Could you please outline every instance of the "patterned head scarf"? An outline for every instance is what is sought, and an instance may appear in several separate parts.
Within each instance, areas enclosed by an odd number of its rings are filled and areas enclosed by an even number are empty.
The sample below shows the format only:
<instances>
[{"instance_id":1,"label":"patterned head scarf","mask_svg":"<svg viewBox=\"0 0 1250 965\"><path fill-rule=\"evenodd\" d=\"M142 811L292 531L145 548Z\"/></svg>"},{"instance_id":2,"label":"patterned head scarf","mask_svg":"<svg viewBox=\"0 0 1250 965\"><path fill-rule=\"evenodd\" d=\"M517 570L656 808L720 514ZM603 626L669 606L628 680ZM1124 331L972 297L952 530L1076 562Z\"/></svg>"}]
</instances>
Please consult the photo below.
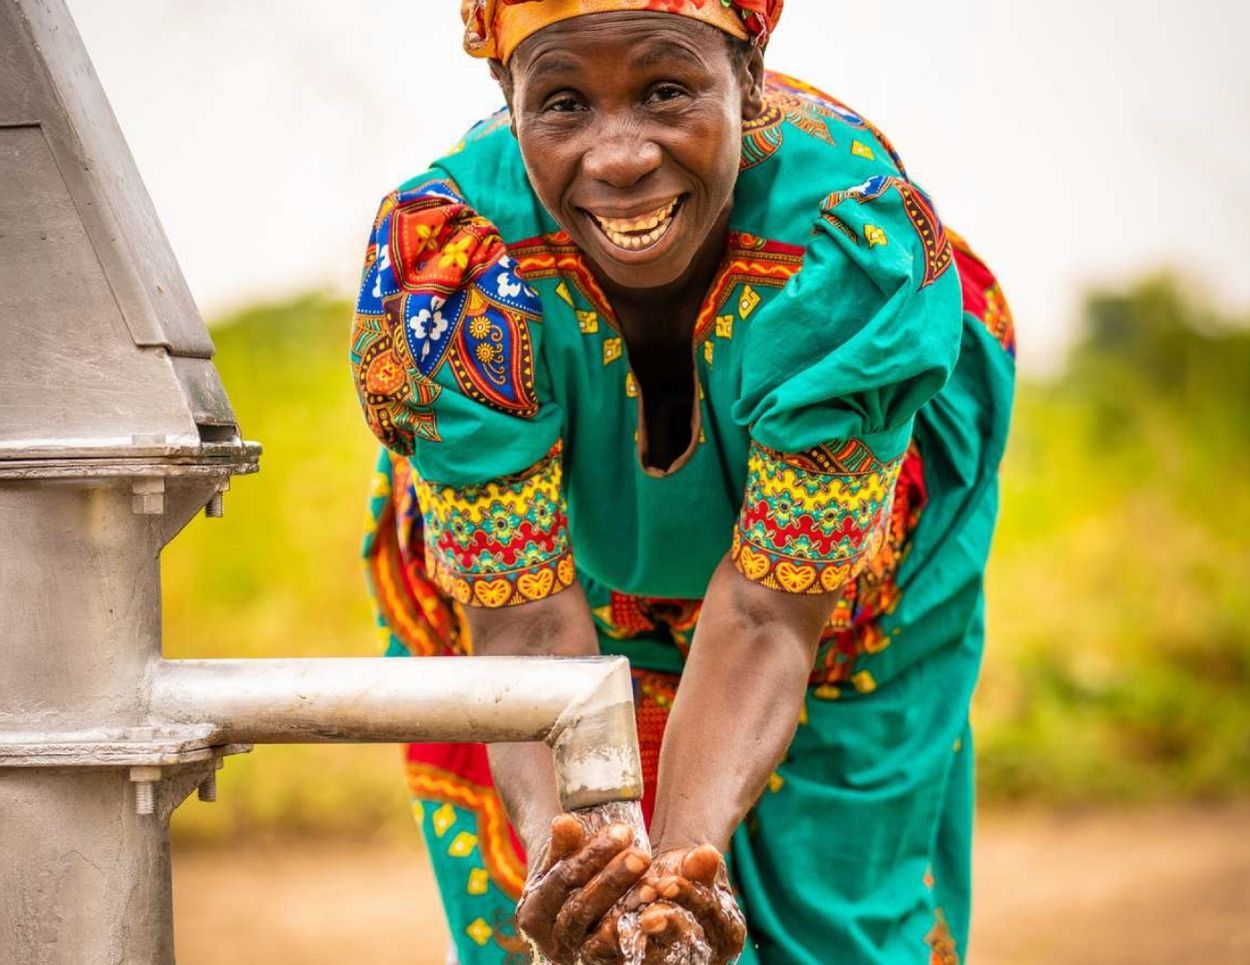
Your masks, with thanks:
<instances>
[{"instance_id":1,"label":"patterned head scarf","mask_svg":"<svg viewBox=\"0 0 1250 965\"><path fill-rule=\"evenodd\" d=\"M467 52L476 57L496 59L506 63L519 44L537 31L562 20L593 13L626 11L661 12L690 17L717 27L740 39L765 44L780 18L784 0L461 0L461 11L465 26L464 46Z\"/></svg>"}]
</instances>

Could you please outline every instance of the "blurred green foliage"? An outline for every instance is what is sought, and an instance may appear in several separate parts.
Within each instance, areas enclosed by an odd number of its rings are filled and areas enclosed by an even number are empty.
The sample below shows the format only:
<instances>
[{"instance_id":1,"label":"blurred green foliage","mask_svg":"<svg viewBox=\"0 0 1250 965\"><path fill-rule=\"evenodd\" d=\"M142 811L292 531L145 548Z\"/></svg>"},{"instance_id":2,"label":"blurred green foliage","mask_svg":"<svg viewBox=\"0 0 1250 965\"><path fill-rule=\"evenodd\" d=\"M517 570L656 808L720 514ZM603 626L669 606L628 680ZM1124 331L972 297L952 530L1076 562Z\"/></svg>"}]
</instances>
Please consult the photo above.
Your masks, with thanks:
<instances>
[{"instance_id":1,"label":"blurred green foliage","mask_svg":"<svg viewBox=\"0 0 1250 965\"><path fill-rule=\"evenodd\" d=\"M196 519L163 555L166 654L176 657L281 656L354 656L379 654L359 556L369 483L377 448L358 410L346 360L351 308L340 300L311 296L239 312L213 328L217 363L244 434L265 446L259 475L237 478L226 496L223 520ZM220 803L187 802L176 813L174 831L184 841L265 834L340 833L351 836L408 831L399 750L393 746L326 746L260 747L247 755L229 758L220 776Z\"/></svg>"},{"instance_id":2,"label":"blurred green foliage","mask_svg":"<svg viewBox=\"0 0 1250 965\"><path fill-rule=\"evenodd\" d=\"M1053 383L1022 385L1003 478L1003 512L988 577L990 638L986 667L975 705L982 792L992 798L1037 798L1067 802L1226 795L1250 790L1250 432L1250 330L1198 303L1174 278L1162 276L1142 281L1126 292L1095 292L1085 301L1083 339L1074 347L1065 373Z\"/></svg>"},{"instance_id":3,"label":"blurred green foliage","mask_svg":"<svg viewBox=\"0 0 1250 965\"><path fill-rule=\"evenodd\" d=\"M982 793L989 798L1064 802L1228 795L1250 788L1250 333L1190 298L1171 278L1158 276L1122 292L1096 292L1085 302L1083 338L1059 379L1021 385L1013 437L1003 471L1003 512L989 579L990 646L975 709ZM236 481L223 521L196 520L165 554L166 647L170 656L359 655L379 653L357 555L375 446L359 415L346 364L347 303L312 296L241 312L214 328L219 366L245 434L265 444L261 475ZM227 762L218 804L187 804L177 812L176 830L182 839L219 839L239 833L409 834L398 749L389 747L266 748Z\"/></svg>"}]
</instances>

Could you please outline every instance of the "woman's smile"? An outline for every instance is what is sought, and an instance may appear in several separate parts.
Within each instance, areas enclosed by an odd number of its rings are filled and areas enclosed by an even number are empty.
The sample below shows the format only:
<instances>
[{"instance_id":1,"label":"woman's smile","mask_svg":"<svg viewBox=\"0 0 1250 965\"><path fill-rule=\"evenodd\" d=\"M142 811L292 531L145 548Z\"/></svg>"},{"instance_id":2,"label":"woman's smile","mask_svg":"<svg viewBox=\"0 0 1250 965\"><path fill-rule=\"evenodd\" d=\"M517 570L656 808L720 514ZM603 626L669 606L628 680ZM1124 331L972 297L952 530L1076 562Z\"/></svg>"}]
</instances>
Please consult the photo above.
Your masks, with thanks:
<instances>
[{"instance_id":1,"label":"woman's smile","mask_svg":"<svg viewBox=\"0 0 1250 965\"><path fill-rule=\"evenodd\" d=\"M678 220L686 195L678 195L660 206L636 216L615 217L589 209L581 210L598 229L600 236L620 252L613 252L617 256L643 255L648 260L661 254L661 242L669 235Z\"/></svg>"}]
</instances>

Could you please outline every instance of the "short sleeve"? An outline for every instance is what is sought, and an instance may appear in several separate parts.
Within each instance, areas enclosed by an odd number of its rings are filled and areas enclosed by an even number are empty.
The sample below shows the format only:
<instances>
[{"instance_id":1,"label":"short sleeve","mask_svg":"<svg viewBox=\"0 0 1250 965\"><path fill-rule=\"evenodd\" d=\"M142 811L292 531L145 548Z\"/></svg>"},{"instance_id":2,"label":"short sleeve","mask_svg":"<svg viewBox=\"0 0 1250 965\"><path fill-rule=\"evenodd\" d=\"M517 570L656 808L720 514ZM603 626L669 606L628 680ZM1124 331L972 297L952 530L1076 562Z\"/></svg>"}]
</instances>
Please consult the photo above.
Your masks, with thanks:
<instances>
[{"instance_id":1,"label":"short sleeve","mask_svg":"<svg viewBox=\"0 0 1250 965\"><path fill-rule=\"evenodd\" d=\"M801 270L781 293L758 313L747 332L741 394L733 415L751 434L744 499L733 541L733 557L746 577L778 590L799 593L833 592L858 574L882 545L888 525L894 490L917 411L945 385L958 359L962 321L961 292L949 239L926 195L904 178L883 175L825 198Z\"/></svg>"},{"instance_id":2,"label":"short sleeve","mask_svg":"<svg viewBox=\"0 0 1250 965\"><path fill-rule=\"evenodd\" d=\"M440 585L462 604L495 607L539 600L567 587L574 580L561 476L561 411L552 401L544 372L539 364L541 305L537 293L520 278L495 225L471 208L448 177L433 174L385 197L374 222L353 323L351 361L356 388L369 427L389 449L410 459L418 479L417 494L423 517L427 567Z\"/></svg>"}]
</instances>

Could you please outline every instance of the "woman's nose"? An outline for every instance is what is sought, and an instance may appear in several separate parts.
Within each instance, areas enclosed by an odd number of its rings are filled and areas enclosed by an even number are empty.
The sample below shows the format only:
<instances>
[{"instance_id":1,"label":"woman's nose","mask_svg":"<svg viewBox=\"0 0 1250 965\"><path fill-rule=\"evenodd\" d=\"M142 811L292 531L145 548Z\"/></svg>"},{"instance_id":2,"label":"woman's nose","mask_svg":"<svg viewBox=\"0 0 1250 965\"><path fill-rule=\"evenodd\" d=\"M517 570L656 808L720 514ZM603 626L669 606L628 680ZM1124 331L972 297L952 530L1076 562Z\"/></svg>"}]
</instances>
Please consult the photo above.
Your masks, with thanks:
<instances>
[{"instance_id":1,"label":"woman's nose","mask_svg":"<svg viewBox=\"0 0 1250 965\"><path fill-rule=\"evenodd\" d=\"M632 187L659 167L662 161L662 153L659 146L641 132L624 125L612 130L592 133L591 145L583 156L583 173L586 177L606 183L617 188Z\"/></svg>"}]
</instances>

